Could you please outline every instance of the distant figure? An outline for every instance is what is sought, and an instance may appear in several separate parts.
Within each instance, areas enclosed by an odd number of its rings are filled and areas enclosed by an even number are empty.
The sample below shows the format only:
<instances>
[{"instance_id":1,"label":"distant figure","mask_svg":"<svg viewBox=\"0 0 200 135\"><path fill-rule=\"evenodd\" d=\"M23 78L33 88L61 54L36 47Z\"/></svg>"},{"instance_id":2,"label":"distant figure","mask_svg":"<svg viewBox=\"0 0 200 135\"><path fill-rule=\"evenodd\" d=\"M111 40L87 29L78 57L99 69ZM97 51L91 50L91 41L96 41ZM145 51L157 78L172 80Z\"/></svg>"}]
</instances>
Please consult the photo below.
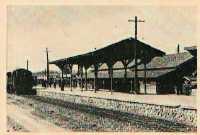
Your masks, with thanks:
<instances>
[{"instance_id":1,"label":"distant figure","mask_svg":"<svg viewBox=\"0 0 200 135\"><path fill-rule=\"evenodd\" d=\"M192 92L191 85L191 81L189 80L185 80L183 86L184 90L186 95L191 95L191 90Z\"/></svg>"},{"instance_id":2,"label":"distant figure","mask_svg":"<svg viewBox=\"0 0 200 135\"><path fill-rule=\"evenodd\" d=\"M51 88L51 85L52 83L50 79L48 82L49 87Z\"/></svg>"},{"instance_id":3,"label":"distant figure","mask_svg":"<svg viewBox=\"0 0 200 135\"><path fill-rule=\"evenodd\" d=\"M41 80L42 84L42 87L44 87L44 80Z\"/></svg>"},{"instance_id":4,"label":"distant figure","mask_svg":"<svg viewBox=\"0 0 200 135\"><path fill-rule=\"evenodd\" d=\"M59 80L59 87L61 87L61 80Z\"/></svg>"},{"instance_id":5,"label":"distant figure","mask_svg":"<svg viewBox=\"0 0 200 135\"><path fill-rule=\"evenodd\" d=\"M63 79L61 82L61 89L63 92L65 84L64 80Z\"/></svg>"},{"instance_id":6,"label":"distant figure","mask_svg":"<svg viewBox=\"0 0 200 135\"><path fill-rule=\"evenodd\" d=\"M178 79L176 81L175 91L177 95L179 95L183 94L183 88L182 83L183 85L183 79L181 77L180 79L178 75Z\"/></svg>"},{"instance_id":7,"label":"distant figure","mask_svg":"<svg viewBox=\"0 0 200 135\"><path fill-rule=\"evenodd\" d=\"M56 79L54 82L54 87L56 90Z\"/></svg>"},{"instance_id":8,"label":"distant figure","mask_svg":"<svg viewBox=\"0 0 200 135\"><path fill-rule=\"evenodd\" d=\"M43 87L47 88L46 87L46 80L43 80Z\"/></svg>"}]
</instances>

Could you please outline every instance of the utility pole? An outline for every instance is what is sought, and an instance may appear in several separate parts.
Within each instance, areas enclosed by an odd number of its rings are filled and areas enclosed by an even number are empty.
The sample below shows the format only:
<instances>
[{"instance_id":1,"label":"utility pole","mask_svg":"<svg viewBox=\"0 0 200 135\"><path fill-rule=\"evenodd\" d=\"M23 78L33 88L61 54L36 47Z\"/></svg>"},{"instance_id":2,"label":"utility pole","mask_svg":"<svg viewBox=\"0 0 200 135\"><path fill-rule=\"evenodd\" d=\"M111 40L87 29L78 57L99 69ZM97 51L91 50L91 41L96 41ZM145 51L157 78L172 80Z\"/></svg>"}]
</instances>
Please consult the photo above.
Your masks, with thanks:
<instances>
[{"instance_id":1,"label":"utility pole","mask_svg":"<svg viewBox=\"0 0 200 135\"><path fill-rule=\"evenodd\" d=\"M29 62L27 58L27 62L26 65L28 71L29 69Z\"/></svg>"},{"instance_id":2,"label":"utility pole","mask_svg":"<svg viewBox=\"0 0 200 135\"><path fill-rule=\"evenodd\" d=\"M135 65L135 72L134 85L134 89L137 93L138 89L138 80L137 65L137 45L136 43L134 46L134 51ZM137 16L136 15L134 20L131 19L127 21L130 22L134 22L135 24L135 40L137 44L137 24L139 22L146 22L143 20L138 20ZM132 94L132 91L131 92Z\"/></svg>"},{"instance_id":3,"label":"utility pole","mask_svg":"<svg viewBox=\"0 0 200 135\"><path fill-rule=\"evenodd\" d=\"M180 47L178 43L177 48L177 53L180 53Z\"/></svg>"},{"instance_id":4,"label":"utility pole","mask_svg":"<svg viewBox=\"0 0 200 135\"><path fill-rule=\"evenodd\" d=\"M48 52L48 48L46 48L46 53L47 65L47 82L49 82L49 63Z\"/></svg>"}]
</instances>

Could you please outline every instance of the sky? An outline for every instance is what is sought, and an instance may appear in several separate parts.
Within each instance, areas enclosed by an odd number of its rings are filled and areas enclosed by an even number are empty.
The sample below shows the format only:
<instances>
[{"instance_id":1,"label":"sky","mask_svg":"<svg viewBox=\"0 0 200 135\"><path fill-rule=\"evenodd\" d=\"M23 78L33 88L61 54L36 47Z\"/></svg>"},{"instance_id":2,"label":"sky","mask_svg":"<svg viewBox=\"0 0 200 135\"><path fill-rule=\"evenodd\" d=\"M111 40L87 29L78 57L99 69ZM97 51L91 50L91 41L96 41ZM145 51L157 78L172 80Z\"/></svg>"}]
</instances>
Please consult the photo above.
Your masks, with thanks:
<instances>
[{"instance_id":1,"label":"sky","mask_svg":"<svg viewBox=\"0 0 200 135\"><path fill-rule=\"evenodd\" d=\"M26 5L22 6L7 6L7 71L11 71L17 68L25 68L27 58L29 61L29 69L34 72L44 70L46 66L46 56L45 52L46 46L49 50L49 60L51 61L76 55L92 51L96 48L98 49L119 41L129 37L134 37L134 24L127 21L134 18L136 15L138 18L146 21L138 24L138 39L146 43L167 53L176 53L176 48L179 43L181 51L184 51L184 47L197 45L197 7L188 7L146 6L141 7L129 6L30 6ZM55 66L50 64L50 70L60 70Z\"/></svg>"}]
</instances>

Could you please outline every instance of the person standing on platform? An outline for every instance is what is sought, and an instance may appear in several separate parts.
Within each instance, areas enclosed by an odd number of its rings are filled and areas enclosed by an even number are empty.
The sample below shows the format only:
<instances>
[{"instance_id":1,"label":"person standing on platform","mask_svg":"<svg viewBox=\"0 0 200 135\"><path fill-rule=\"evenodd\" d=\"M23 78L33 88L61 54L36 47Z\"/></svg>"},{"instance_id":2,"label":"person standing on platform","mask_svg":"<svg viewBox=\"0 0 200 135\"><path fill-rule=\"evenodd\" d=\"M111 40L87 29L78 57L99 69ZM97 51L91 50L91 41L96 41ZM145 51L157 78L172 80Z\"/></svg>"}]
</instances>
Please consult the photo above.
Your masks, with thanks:
<instances>
[{"instance_id":1,"label":"person standing on platform","mask_svg":"<svg viewBox=\"0 0 200 135\"><path fill-rule=\"evenodd\" d=\"M56 79L54 82L54 87L56 90Z\"/></svg>"}]
</instances>

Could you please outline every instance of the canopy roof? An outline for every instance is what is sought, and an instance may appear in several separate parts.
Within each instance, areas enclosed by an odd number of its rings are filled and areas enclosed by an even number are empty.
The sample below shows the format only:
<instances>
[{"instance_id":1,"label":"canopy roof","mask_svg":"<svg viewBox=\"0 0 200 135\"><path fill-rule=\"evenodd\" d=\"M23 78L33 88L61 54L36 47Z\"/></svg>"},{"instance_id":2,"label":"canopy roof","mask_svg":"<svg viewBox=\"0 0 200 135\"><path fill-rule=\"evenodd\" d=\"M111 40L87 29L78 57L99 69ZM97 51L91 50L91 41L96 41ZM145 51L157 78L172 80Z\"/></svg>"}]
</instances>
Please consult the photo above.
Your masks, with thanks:
<instances>
[{"instance_id":1,"label":"canopy roof","mask_svg":"<svg viewBox=\"0 0 200 135\"><path fill-rule=\"evenodd\" d=\"M190 52L193 56L197 57L197 47L196 46L193 46L189 47L185 47L184 49Z\"/></svg>"},{"instance_id":2,"label":"canopy roof","mask_svg":"<svg viewBox=\"0 0 200 135\"><path fill-rule=\"evenodd\" d=\"M70 64L87 65L89 66L95 63L102 63L115 62L126 59L133 59L134 57L134 46L137 45L137 58L143 60L144 54L145 53L149 62L153 57L165 55L166 54L162 51L152 47L149 45L145 43L135 39L131 37L126 39L125 39L107 46L103 48L90 52L83 54L70 57L63 59L58 60L50 62L50 64L55 64L60 67L62 66L60 65Z\"/></svg>"}]
</instances>

